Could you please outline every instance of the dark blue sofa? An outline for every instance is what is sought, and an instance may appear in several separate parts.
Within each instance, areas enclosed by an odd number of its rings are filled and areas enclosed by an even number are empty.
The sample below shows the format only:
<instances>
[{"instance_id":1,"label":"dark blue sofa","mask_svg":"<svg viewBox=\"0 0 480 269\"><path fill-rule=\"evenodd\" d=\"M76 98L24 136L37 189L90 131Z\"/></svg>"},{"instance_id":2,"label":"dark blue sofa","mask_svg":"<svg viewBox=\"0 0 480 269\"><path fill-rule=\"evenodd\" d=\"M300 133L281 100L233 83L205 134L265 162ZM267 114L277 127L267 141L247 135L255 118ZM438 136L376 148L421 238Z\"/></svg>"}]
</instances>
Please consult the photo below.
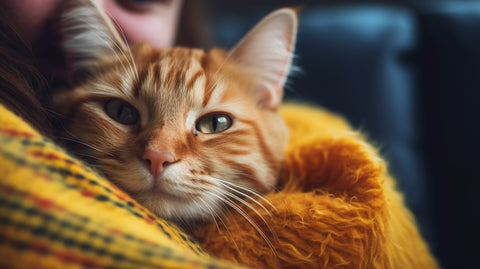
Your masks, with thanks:
<instances>
[{"instance_id":1,"label":"dark blue sofa","mask_svg":"<svg viewBox=\"0 0 480 269\"><path fill-rule=\"evenodd\" d=\"M480 180L474 171L480 166L479 145L478 110L480 106L480 1L450 1L420 2L408 4L318 4L314 1L302 9L295 62L303 71L290 79L286 99L313 102L343 115L355 126L363 130L378 147L389 162L391 170L399 182L399 187L405 194L408 205L417 217L422 233L445 268L480 268L476 256L478 247L480 223ZM213 32L216 45L230 47L265 14L278 7L278 3L247 1L248 5L227 1L213 1L211 7Z\"/></svg>"}]
</instances>

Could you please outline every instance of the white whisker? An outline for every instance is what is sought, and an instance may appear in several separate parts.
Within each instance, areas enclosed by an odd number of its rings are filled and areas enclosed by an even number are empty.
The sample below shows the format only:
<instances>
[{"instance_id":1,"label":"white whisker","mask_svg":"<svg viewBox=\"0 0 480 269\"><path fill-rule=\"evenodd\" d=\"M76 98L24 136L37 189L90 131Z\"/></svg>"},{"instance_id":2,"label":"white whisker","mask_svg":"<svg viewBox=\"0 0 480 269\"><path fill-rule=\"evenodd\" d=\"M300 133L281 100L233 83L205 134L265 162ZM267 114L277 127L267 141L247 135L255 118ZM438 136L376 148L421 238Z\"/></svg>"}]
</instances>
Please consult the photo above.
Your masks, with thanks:
<instances>
[{"instance_id":1,"label":"white whisker","mask_svg":"<svg viewBox=\"0 0 480 269\"><path fill-rule=\"evenodd\" d=\"M220 181L220 183L226 187L235 191L235 192L239 192L239 191L232 189L237 188L250 193L265 202L277 212L278 212L277 208L268 200L256 191L245 186L240 185L224 180L216 178L216 179ZM268 210L262 205L257 201L248 195L244 194L241 191L240 193L244 195L250 199L255 202L260 206L266 211L268 212ZM233 188L226 186L227 185L228 185L232 186Z\"/></svg>"},{"instance_id":2,"label":"white whisker","mask_svg":"<svg viewBox=\"0 0 480 269\"><path fill-rule=\"evenodd\" d=\"M99 158L95 156L83 153L76 151L74 154L75 156L80 157L86 157L93 160L99 160ZM94 164L92 164L94 163L89 162L89 165L94 166L99 166Z\"/></svg>"},{"instance_id":3,"label":"white whisker","mask_svg":"<svg viewBox=\"0 0 480 269\"><path fill-rule=\"evenodd\" d=\"M220 182L224 187L230 190L247 198L252 201L263 209L269 216L273 216L271 214L264 205L263 205L255 199L248 195L231 187L226 184L222 182Z\"/></svg>"},{"instance_id":4,"label":"white whisker","mask_svg":"<svg viewBox=\"0 0 480 269\"><path fill-rule=\"evenodd\" d=\"M115 42L111 37L105 34L102 34L102 36L111 42L114 46L115 47L109 46L110 49L113 53L122 66L125 72L130 74L135 75L134 69L132 67L130 62L128 61L127 61L129 69L126 67L118 53L118 51L125 57L128 59L128 58L125 53L125 51L124 49L120 47L120 45Z\"/></svg>"},{"instance_id":5,"label":"white whisker","mask_svg":"<svg viewBox=\"0 0 480 269\"><path fill-rule=\"evenodd\" d=\"M132 70L134 74L136 79L140 78L139 77L139 75L136 63L131 51L131 49L129 43L123 30L118 22L114 17L115 16L110 16L112 19L114 23L117 27L118 31L121 36L127 47L128 57L123 53L125 57L130 58L130 62L129 63Z\"/></svg>"},{"instance_id":6,"label":"white whisker","mask_svg":"<svg viewBox=\"0 0 480 269\"><path fill-rule=\"evenodd\" d=\"M57 138L68 141L74 142L85 146L89 148L105 154L111 157L115 157L116 156L108 152L102 150L85 142L82 141L74 135L67 130L65 128L65 132L73 138L63 137L57 137ZM97 159L99 158L94 158Z\"/></svg>"},{"instance_id":7,"label":"white whisker","mask_svg":"<svg viewBox=\"0 0 480 269\"><path fill-rule=\"evenodd\" d=\"M272 234L276 236L276 234L274 230L269 223L262 215L258 210L257 210L250 204L243 199L239 197L234 194L227 191L228 192L224 192L222 189L218 188L215 188L215 190L220 191L220 194L225 195L241 203L247 207L251 210L258 216L260 217L260 218L267 227ZM270 212L268 212L268 210L261 205L259 206L262 206L267 213L271 216Z\"/></svg>"},{"instance_id":8,"label":"white whisker","mask_svg":"<svg viewBox=\"0 0 480 269\"><path fill-rule=\"evenodd\" d=\"M202 203L207 209L209 211L216 226L218 231L220 232L220 229L215 217L216 214L218 216L216 213L215 216L210 206L200 197L196 197L194 198L200 200L201 203L202 201Z\"/></svg>"},{"instance_id":9,"label":"white whisker","mask_svg":"<svg viewBox=\"0 0 480 269\"><path fill-rule=\"evenodd\" d=\"M219 194L210 192L212 193L211 194L215 196L220 200L229 206L236 211L245 218L260 235L267 244L276 257L277 253L272 243L268 238L264 232L248 215L248 214L237 205L233 202L227 197L226 198L224 194Z\"/></svg>"},{"instance_id":10,"label":"white whisker","mask_svg":"<svg viewBox=\"0 0 480 269\"><path fill-rule=\"evenodd\" d=\"M210 213L214 221L218 231L220 232L220 229L218 224L216 220L217 217L219 220L225 228L227 232L232 240L238 252L240 253L240 250L236 242L227 226L220 216L204 201L201 197L196 197L199 199L200 199L203 204L207 209Z\"/></svg>"}]
</instances>

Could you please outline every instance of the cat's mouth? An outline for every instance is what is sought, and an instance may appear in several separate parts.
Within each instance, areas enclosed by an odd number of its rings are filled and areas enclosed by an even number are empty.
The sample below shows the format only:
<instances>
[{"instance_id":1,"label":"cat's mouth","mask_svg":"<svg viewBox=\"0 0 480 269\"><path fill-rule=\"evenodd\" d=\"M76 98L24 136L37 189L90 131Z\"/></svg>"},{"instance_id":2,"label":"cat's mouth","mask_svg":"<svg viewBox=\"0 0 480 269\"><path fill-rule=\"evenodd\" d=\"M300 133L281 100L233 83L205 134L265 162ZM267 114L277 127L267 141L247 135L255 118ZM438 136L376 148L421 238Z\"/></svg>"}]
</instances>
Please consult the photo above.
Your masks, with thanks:
<instances>
[{"instance_id":1,"label":"cat's mouth","mask_svg":"<svg viewBox=\"0 0 480 269\"><path fill-rule=\"evenodd\" d=\"M184 196L177 194L179 193L173 192L168 192L158 189L157 190L155 195L157 195L160 197L161 197L166 200L173 201L171 200L177 201L181 201L188 200L188 198Z\"/></svg>"},{"instance_id":2,"label":"cat's mouth","mask_svg":"<svg viewBox=\"0 0 480 269\"><path fill-rule=\"evenodd\" d=\"M151 189L152 193L164 199L169 200L182 201L191 199L192 193L188 191L188 186L183 186L177 182L181 182L183 180L180 178L176 178L168 177L162 174L162 175L153 178L153 185Z\"/></svg>"},{"instance_id":3,"label":"cat's mouth","mask_svg":"<svg viewBox=\"0 0 480 269\"><path fill-rule=\"evenodd\" d=\"M163 198L168 200L181 201L190 201L196 197L201 197L208 192L209 186L213 183L209 183L205 180L201 180L197 178L186 175L176 175L175 172L177 171L164 171L165 173L153 179L153 185L151 191L156 195Z\"/></svg>"}]
</instances>

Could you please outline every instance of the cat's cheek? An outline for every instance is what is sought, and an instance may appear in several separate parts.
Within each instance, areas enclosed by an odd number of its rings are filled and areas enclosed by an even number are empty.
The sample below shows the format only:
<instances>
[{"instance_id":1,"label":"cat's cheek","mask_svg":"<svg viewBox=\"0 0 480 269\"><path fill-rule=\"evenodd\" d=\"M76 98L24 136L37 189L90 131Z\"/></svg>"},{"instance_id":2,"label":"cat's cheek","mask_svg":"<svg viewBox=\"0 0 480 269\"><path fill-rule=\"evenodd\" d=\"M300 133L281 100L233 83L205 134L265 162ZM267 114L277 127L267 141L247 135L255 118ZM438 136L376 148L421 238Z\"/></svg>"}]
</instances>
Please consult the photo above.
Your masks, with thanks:
<instances>
[{"instance_id":1,"label":"cat's cheek","mask_svg":"<svg viewBox=\"0 0 480 269\"><path fill-rule=\"evenodd\" d=\"M190 200L194 196L199 196L206 187L205 185L209 184L204 180L200 180L197 175L192 174L188 168L188 165L177 164L173 164L165 169L163 173L157 178L155 183L156 189L160 190L164 192L181 200L181 199Z\"/></svg>"}]
</instances>

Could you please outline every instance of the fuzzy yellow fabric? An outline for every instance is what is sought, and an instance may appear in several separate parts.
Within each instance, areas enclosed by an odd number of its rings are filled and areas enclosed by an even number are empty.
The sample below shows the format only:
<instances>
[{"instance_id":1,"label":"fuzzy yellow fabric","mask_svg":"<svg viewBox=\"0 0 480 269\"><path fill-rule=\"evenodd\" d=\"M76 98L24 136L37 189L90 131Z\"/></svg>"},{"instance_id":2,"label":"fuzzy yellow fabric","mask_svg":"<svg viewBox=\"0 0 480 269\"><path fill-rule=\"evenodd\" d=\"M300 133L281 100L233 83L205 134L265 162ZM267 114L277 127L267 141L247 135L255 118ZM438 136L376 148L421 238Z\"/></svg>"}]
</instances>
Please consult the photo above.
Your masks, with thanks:
<instances>
[{"instance_id":1,"label":"fuzzy yellow fabric","mask_svg":"<svg viewBox=\"0 0 480 269\"><path fill-rule=\"evenodd\" d=\"M216 223L197 229L194 234L196 239L206 251L213 255L257 268L434 268L438 268L438 264L419 233L413 216L404 204L402 195L395 190L395 183L388 173L385 162L379 155L376 149L369 144L360 133L356 132L341 118L325 111L298 105L285 105L281 112L290 129L290 139L286 155L286 161L278 189L265 197L269 202L259 199L258 204L253 202L248 206L242 206L243 213L233 212ZM264 236L242 215L247 214Z\"/></svg>"},{"instance_id":2,"label":"fuzzy yellow fabric","mask_svg":"<svg viewBox=\"0 0 480 269\"><path fill-rule=\"evenodd\" d=\"M32 129L29 125L0 105L0 268L237 268L209 257L192 240L173 225L154 216L125 193L81 163Z\"/></svg>"},{"instance_id":3,"label":"fuzzy yellow fabric","mask_svg":"<svg viewBox=\"0 0 480 269\"><path fill-rule=\"evenodd\" d=\"M405 207L401 196L394 188L394 182L387 173L385 163L359 133L353 131L345 121L325 111L304 106L287 105L283 107L282 113L291 131L284 170L277 191L266 195L269 202L260 199L242 208L264 233L264 237L240 214L233 213L214 224L195 230L195 237L210 254L257 268L438 268L437 264L417 230L413 216ZM18 118L0 105L0 268L231 268L232 266L210 258L187 236L170 223L155 217L122 191L40 135Z\"/></svg>"}]
</instances>

